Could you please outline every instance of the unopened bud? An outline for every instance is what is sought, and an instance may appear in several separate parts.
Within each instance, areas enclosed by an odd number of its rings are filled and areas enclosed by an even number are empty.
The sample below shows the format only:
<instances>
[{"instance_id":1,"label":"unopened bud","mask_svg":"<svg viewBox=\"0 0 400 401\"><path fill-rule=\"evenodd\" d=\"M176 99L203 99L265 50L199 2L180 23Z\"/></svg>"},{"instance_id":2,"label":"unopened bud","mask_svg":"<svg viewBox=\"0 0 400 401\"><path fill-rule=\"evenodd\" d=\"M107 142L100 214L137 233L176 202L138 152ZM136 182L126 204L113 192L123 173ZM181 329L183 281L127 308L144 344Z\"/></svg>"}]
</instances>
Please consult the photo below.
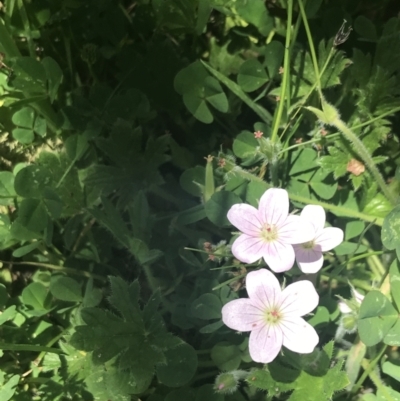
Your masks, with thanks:
<instances>
[{"instance_id":1,"label":"unopened bud","mask_svg":"<svg viewBox=\"0 0 400 401\"><path fill-rule=\"evenodd\" d=\"M247 377L248 373L244 371L240 370L233 370L235 371L221 373L221 374L217 376L214 386L214 390L218 393L223 394L231 394L236 391L238 387L239 381Z\"/></svg>"},{"instance_id":2,"label":"unopened bud","mask_svg":"<svg viewBox=\"0 0 400 401\"><path fill-rule=\"evenodd\" d=\"M341 320L341 325L342 325L344 330L348 333L351 333L355 331L357 326L357 320L355 315L351 313L343 316Z\"/></svg>"}]
</instances>

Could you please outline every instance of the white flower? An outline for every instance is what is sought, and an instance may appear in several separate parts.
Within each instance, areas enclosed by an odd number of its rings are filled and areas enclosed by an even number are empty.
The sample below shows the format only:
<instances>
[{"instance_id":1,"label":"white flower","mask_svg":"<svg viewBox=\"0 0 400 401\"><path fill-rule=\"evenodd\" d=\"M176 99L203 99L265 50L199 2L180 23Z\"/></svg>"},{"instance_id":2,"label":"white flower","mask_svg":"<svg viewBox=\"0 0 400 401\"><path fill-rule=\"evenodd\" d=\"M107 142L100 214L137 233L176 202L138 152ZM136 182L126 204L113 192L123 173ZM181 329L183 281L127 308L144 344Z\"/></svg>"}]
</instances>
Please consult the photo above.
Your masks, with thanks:
<instances>
[{"instance_id":1,"label":"white flower","mask_svg":"<svg viewBox=\"0 0 400 401\"><path fill-rule=\"evenodd\" d=\"M316 273L322 268L323 262L323 257L322 253L331 250L340 244L343 240L344 235L342 230L340 228L332 227L324 228L325 220L325 211L321 206L315 205L308 205L303 208L300 216L308 221L313 225L314 231L314 237L311 241L300 244L293 245L296 257L297 264L303 273Z\"/></svg>"},{"instance_id":2,"label":"white flower","mask_svg":"<svg viewBox=\"0 0 400 401\"><path fill-rule=\"evenodd\" d=\"M315 309L319 301L319 297L312 283L306 280L293 283L282 290L276 277L269 270L261 269L249 273L246 278L246 286L249 297L231 301L222 308L222 319L227 326L237 331L245 332L251 331L249 342L249 350L251 358L257 362L268 363L274 360L283 346L295 352L302 353L312 353L319 340L318 336L314 328L301 317Z\"/></svg>"},{"instance_id":3,"label":"white flower","mask_svg":"<svg viewBox=\"0 0 400 401\"><path fill-rule=\"evenodd\" d=\"M230 222L243 233L234 241L232 248L232 254L239 260L245 263L253 263L263 258L270 268L275 272L283 272L291 269L294 263L295 256L292 244L296 244L311 240L314 236L314 231L312 225L305 219L299 216L289 215L289 199L287 191L283 189L271 188L266 191L262 196L260 200L258 209L246 204L236 204L232 206L228 212L227 217Z\"/></svg>"}]
</instances>

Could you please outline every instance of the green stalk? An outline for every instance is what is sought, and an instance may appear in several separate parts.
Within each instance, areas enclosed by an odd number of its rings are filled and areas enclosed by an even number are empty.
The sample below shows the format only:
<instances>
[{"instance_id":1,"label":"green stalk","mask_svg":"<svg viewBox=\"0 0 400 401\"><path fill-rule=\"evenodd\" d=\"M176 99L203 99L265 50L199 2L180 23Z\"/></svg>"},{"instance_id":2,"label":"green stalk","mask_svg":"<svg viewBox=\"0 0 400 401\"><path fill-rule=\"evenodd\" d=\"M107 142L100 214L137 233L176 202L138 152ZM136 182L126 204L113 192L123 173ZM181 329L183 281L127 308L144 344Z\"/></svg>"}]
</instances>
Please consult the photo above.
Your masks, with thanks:
<instances>
[{"instance_id":1,"label":"green stalk","mask_svg":"<svg viewBox=\"0 0 400 401\"><path fill-rule=\"evenodd\" d=\"M29 53L31 58L35 58L36 56L35 48L34 43L32 39L32 36L30 23L27 12L26 13L25 1L23 0L18 0L18 6L21 19L26 33L26 37L28 45Z\"/></svg>"},{"instance_id":2,"label":"green stalk","mask_svg":"<svg viewBox=\"0 0 400 401\"><path fill-rule=\"evenodd\" d=\"M0 263L16 265L26 265L45 268L48 269L59 271L89 278L93 278L103 282L107 282L107 279L99 275L95 274L89 272L66 267L49 264L45 263L33 262L24 262L4 261L0 260Z\"/></svg>"},{"instance_id":3,"label":"green stalk","mask_svg":"<svg viewBox=\"0 0 400 401\"><path fill-rule=\"evenodd\" d=\"M209 155L209 156L205 158L207 162L205 170L205 182L203 198L204 198L204 202L207 202L215 192L215 185L213 171L213 161L214 157Z\"/></svg>"},{"instance_id":4,"label":"green stalk","mask_svg":"<svg viewBox=\"0 0 400 401\"><path fill-rule=\"evenodd\" d=\"M322 92L320 74L315 49L311 32L309 26L303 3L302 0L298 0L299 2L300 11L303 21L304 26L306 31L307 38L309 43L310 51L312 59L314 69L315 73L315 77L317 86L317 90L322 100L322 96L323 98Z\"/></svg>"},{"instance_id":5,"label":"green stalk","mask_svg":"<svg viewBox=\"0 0 400 401\"><path fill-rule=\"evenodd\" d=\"M364 369L364 372L357 382L353 387L351 391L353 394L355 393L360 389L366 378L372 374L375 367L379 361L386 350L387 349L387 345L383 345L380 351L377 355L370 363L364 362L363 361L362 365Z\"/></svg>"},{"instance_id":6,"label":"green stalk","mask_svg":"<svg viewBox=\"0 0 400 401\"><path fill-rule=\"evenodd\" d=\"M312 199L299 195L293 194L289 192L289 197L291 200L306 204L310 204L319 205L323 207L324 209L332 211L333 213L337 213L344 216L371 222L378 226L383 226L383 218L372 216L359 212L340 206L333 205L328 203Z\"/></svg>"},{"instance_id":7,"label":"green stalk","mask_svg":"<svg viewBox=\"0 0 400 401\"><path fill-rule=\"evenodd\" d=\"M290 73L290 56L291 34L292 28L293 6L293 0L288 0L288 17L286 30L285 49L284 58L283 75L281 88L280 99L277 111L274 119L273 130L272 128L271 139L272 143L276 142L279 128L282 117L285 101L285 97L289 79Z\"/></svg>"},{"instance_id":8,"label":"green stalk","mask_svg":"<svg viewBox=\"0 0 400 401\"><path fill-rule=\"evenodd\" d=\"M45 352L58 354L62 354L65 352L60 349L43 346L40 346L28 344L14 344L0 343L0 349L2 350L15 351L22 351L41 352Z\"/></svg>"},{"instance_id":9,"label":"green stalk","mask_svg":"<svg viewBox=\"0 0 400 401\"><path fill-rule=\"evenodd\" d=\"M339 118L336 118L329 123L336 127L345 137L349 141L354 145L356 151L362 159L376 181L378 185L388 200L394 205L396 204L396 198L392 192L390 191L367 149L363 143L353 131Z\"/></svg>"}]
</instances>

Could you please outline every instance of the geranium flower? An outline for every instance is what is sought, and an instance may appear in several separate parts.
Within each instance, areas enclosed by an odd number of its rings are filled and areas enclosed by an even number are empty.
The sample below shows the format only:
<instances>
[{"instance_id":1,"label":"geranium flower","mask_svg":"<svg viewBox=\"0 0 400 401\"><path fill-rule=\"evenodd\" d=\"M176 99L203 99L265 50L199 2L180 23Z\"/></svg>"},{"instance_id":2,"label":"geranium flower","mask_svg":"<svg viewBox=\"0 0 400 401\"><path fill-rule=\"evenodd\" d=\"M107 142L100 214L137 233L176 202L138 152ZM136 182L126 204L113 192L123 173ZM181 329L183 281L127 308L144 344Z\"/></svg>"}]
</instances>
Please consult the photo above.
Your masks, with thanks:
<instances>
[{"instance_id":1,"label":"geranium flower","mask_svg":"<svg viewBox=\"0 0 400 401\"><path fill-rule=\"evenodd\" d=\"M305 219L299 216L289 215L289 198L286 190L282 189L273 188L267 190L261 197L258 210L252 206L245 204L236 204L232 206L228 212L227 217L230 222L243 233L234 242L232 246L232 253L239 260L245 263L253 263L262 258L274 272L281 272L289 270L294 264L295 256L292 244L297 244L312 240L314 237L314 230L311 224Z\"/></svg>"},{"instance_id":2,"label":"geranium flower","mask_svg":"<svg viewBox=\"0 0 400 401\"><path fill-rule=\"evenodd\" d=\"M303 218L308 220L312 225L314 229L314 235L312 240L301 244L294 245L294 249L297 263L303 273L315 273L321 269L323 264L323 257L322 253L331 250L340 244L343 240L344 235L343 232L340 228L332 227L324 228L325 220L326 218L324 209L320 206L316 205L306 205L303 209L300 215Z\"/></svg>"},{"instance_id":3,"label":"geranium flower","mask_svg":"<svg viewBox=\"0 0 400 401\"><path fill-rule=\"evenodd\" d=\"M319 338L314 328L300 317L310 312L318 305L319 297L311 281L299 281L288 286L282 291L276 277L269 270L262 269L249 273L246 278L246 286L249 297L231 301L222 308L222 321L230 328L242 332L251 331L249 342L249 350L251 358L256 362L268 363L274 360L283 346L294 352L303 353L311 353L317 345Z\"/></svg>"}]
</instances>

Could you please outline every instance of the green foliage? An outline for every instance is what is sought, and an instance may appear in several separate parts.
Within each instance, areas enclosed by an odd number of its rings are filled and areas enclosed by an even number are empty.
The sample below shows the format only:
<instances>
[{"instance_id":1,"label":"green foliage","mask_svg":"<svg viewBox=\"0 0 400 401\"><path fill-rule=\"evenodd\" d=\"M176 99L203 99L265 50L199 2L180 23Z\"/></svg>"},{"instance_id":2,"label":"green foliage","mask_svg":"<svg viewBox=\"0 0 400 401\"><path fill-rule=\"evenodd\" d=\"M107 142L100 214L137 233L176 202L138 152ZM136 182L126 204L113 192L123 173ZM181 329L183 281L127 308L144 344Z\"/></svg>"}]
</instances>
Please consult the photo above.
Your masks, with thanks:
<instances>
[{"instance_id":1,"label":"green foliage","mask_svg":"<svg viewBox=\"0 0 400 401\"><path fill-rule=\"evenodd\" d=\"M138 393L143 392L149 385L154 374L156 365L163 364L176 364L175 359L169 359L167 351L184 343L178 338L167 332L161 317L157 311L159 301L157 296L153 297L141 311L138 304L139 296L139 285L137 281L129 285L121 279L116 277L110 277L111 290L112 294L109 298L109 302L114 309L119 312L120 316L115 315L109 311L91 307L84 308L80 311L81 317L85 325L79 325L75 327L75 332L71 339L71 344L75 347L92 353L92 360L95 365L105 364L111 360L117 358L114 365L127 372L135 384L133 392ZM176 352L171 354L170 358L175 358ZM190 359L190 366L194 365L194 361ZM187 367L182 372L187 375Z\"/></svg>"},{"instance_id":2,"label":"green foliage","mask_svg":"<svg viewBox=\"0 0 400 401\"><path fill-rule=\"evenodd\" d=\"M343 362L338 362L332 367L330 366L332 357L333 347L333 342L329 342L322 350L316 350L312 355L305 358L305 363L302 370L289 369L280 365L274 363L268 370L254 370L247 380L250 385L259 389L266 390L270 398L289 391L293 391L289 398L290 401L305 400L328 400L332 399L333 394L344 389L349 382L345 373L342 369Z\"/></svg>"},{"instance_id":3,"label":"green foliage","mask_svg":"<svg viewBox=\"0 0 400 401\"><path fill-rule=\"evenodd\" d=\"M25 401L170 401L319 400L358 398L369 401L398 399L399 359L394 348L400 345L399 232L397 199L400 192L399 120L400 70L400 24L397 18L388 19L394 2L303 1L307 18L302 18L300 4L257 0L147 0L137 1L6 1L0 21L0 165L0 321L1 341L0 400ZM257 207L262 194L271 186L288 189L291 214L310 203L325 208L327 225L344 229L344 242L324 255L324 266L313 279L321 300L307 321L316 328L324 348L302 356L284 349L276 360L262 368L250 358L248 333L238 335L223 324L221 308L230 301L245 296L246 272L267 266L261 261L248 265L234 259L231 249L236 233L226 216L232 204L245 203ZM364 145L365 152L333 127L340 118ZM235 378L230 392L223 392L214 380L221 370ZM284 286L300 279L302 273L296 268L277 276ZM338 298L352 309L348 314L338 311ZM354 28L348 39L343 14ZM366 294L361 306L352 290ZM334 359L332 338L336 338L337 355ZM383 177L379 183L371 166Z\"/></svg>"}]
</instances>

